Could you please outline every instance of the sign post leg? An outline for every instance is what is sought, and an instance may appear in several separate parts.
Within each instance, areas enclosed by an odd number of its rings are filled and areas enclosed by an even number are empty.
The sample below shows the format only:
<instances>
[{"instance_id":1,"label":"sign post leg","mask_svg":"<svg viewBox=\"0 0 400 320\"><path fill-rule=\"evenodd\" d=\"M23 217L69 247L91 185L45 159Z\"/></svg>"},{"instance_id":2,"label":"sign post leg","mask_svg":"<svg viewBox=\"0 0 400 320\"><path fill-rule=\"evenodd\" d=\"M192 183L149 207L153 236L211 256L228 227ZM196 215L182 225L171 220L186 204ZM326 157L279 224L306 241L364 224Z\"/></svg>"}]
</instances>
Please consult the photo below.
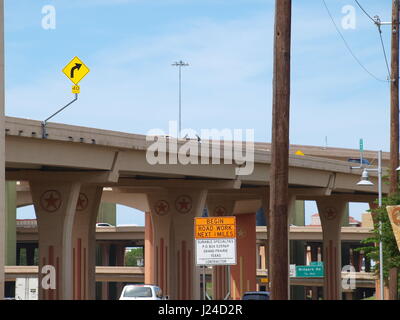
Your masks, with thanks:
<instances>
[{"instance_id":1,"label":"sign post leg","mask_svg":"<svg viewBox=\"0 0 400 320\"><path fill-rule=\"evenodd\" d=\"M206 267L204 264L203 269L203 300L206 300L206 282L205 267Z\"/></svg>"},{"instance_id":2,"label":"sign post leg","mask_svg":"<svg viewBox=\"0 0 400 320\"><path fill-rule=\"evenodd\" d=\"M225 300L229 300L231 299L230 294L231 296L231 267L232 266L228 265L228 270L227 274L228 278L228 290L227 294L224 299Z\"/></svg>"}]
</instances>

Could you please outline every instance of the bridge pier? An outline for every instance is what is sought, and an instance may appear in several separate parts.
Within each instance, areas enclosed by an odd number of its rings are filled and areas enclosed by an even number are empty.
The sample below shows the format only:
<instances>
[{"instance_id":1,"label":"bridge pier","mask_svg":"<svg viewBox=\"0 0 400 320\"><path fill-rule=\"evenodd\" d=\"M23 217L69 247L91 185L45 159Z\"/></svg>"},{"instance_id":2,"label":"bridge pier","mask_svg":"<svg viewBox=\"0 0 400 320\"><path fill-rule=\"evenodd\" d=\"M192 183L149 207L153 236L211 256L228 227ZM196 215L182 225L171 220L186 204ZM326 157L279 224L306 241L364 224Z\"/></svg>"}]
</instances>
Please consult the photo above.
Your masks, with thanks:
<instances>
[{"instance_id":1,"label":"bridge pier","mask_svg":"<svg viewBox=\"0 0 400 320\"><path fill-rule=\"evenodd\" d=\"M39 299L50 300L95 299L95 227L97 214L101 198L102 187L85 187L81 188L81 184L76 182L47 182L31 181L30 186L37 219L39 236ZM46 275L41 272L44 266L54 267L55 273L55 284L49 288L43 288L42 281ZM46 276L45 283L51 284Z\"/></svg>"},{"instance_id":2,"label":"bridge pier","mask_svg":"<svg viewBox=\"0 0 400 320\"><path fill-rule=\"evenodd\" d=\"M347 201L337 199L333 196L321 198L316 200L322 227L323 237L324 275L324 300L342 300L341 272L341 229L343 217L347 209Z\"/></svg>"},{"instance_id":3,"label":"bridge pier","mask_svg":"<svg viewBox=\"0 0 400 320\"><path fill-rule=\"evenodd\" d=\"M39 289L39 299L44 300L69 300L73 299L73 288L72 237L76 205L79 195L80 187L80 183L58 183L30 182L30 188L37 218L39 237ZM49 265L55 268L55 286L46 289L42 287L42 281L44 276L41 271L43 267Z\"/></svg>"},{"instance_id":4,"label":"bridge pier","mask_svg":"<svg viewBox=\"0 0 400 320\"><path fill-rule=\"evenodd\" d=\"M237 229L237 265L231 267L231 295L233 300L240 300L244 292L249 291L256 291L256 261L257 257L256 248L256 212L248 214L240 214L236 215Z\"/></svg>"},{"instance_id":5,"label":"bridge pier","mask_svg":"<svg viewBox=\"0 0 400 320\"><path fill-rule=\"evenodd\" d=\"M72 238L73 244L73 273L74 289L73 300L95 300L95 283L96 251L96 221L102 194L102 187L91 186L81 188L80 193L78 197L74 222Z\"/></svg>"},{"instance_id":6,"label":"bridge pier","mask_svg":"<svg viewBox=\"0 0 400 320\"><path fill-rule=\"evenodd\" d=\"M104 266L109 266L110 264L110 244L108 243L103 243L100 245L101 257L101 265ZM105 281L104 281L102 282L101 283L101 300L108 300L109 298L109 283Z\"/></svg>"},{"instance_id":7,"label":"bridge pier","mask_svg":"<svg viewBox=\"0 0 400 320\"><path fill-rule=\"evenodd\" d=\"M145 216L145 234L144 255L145 277L145 284L154 284L154 249L153 242L154 238L153 233L153 229L151 213L146 211Z\"/></svg>"},{"instance_id":8,"label":"bridge pier","mask_svg":"<svg viewBox=\"0 0 400 320\"><path fill-rule=\"evenodd\" d=\"M202 215L206 199L207 191L203 189L189 189L169 188L160 192L150 193L147 194L149 205L151 212L151 218L153 229L153 258L154 264L152 274L148 279L153 279L170 299L187 300L200 300L200 269L195 265L194 240L194 217L198 217Z\"/></svg>"}]
</instances>

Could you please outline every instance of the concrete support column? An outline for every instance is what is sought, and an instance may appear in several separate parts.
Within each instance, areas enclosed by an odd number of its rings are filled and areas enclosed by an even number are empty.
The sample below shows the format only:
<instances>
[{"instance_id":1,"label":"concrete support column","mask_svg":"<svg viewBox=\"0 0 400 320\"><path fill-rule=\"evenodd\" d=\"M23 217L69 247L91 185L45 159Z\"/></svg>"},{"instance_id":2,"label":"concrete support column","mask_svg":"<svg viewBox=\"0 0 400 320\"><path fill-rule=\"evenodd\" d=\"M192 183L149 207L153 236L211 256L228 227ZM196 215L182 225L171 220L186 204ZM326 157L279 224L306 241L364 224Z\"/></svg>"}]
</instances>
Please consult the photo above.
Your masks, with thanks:
<instances>
[{"instance_id":1,"label":"concrete support column","mask_svg":"<svg viewBox=\"0 0 400 320\"><path fill-rule=\"evenodd\" d=\"M213 285L213 300L223 300L226 296L228 293L229 288L228 287L228 266L214 266L213 269L212 277Z\"/></svg>"},{"instance_id":2,"label":"concrete support column","mask_svg":"<svg viewBox=\"0 0 400 320\"><path fill-rule=\"evenodd\" d=\"M126 249L125 244L118 244L115 246L116 256L116 266L124 266L125 264L125 251ZM116 285L116 298L118 299L120 296L122 292L124 284L123 282L117 282Z\"/></svg>"},{"instance_id":3,"label":"concrete support column","mask_svg":"<svg viewBox=\"0 0 400 320\"><path fill-rule=\"evenodd\" d=\"M309 246L310 244L311 252L311 261L318 261L318 244L314 243L310 243Z\"/></svg>"},{"instance_id":4,"label":"concrete support column","mask_svg":"<svg viewBox=\"0 0 400 320\"><path fill-rule=\"evenodd\" d=\"M36 249L34 245L30 245L26 246L26 261L28 266L32 266L36 263L34 263L35 249Z\"/></svg>"},{"instance_id":5,"label":"concrete support column","mask_svg":"<svg viewBox=\"0 0 400 320\"><path fill-rule=\"evenodd\" d=\"M5 232L6 240L6 249L5 251L6 255L5 264L11 266L16 265L16 204L16 181L7 181L5 184L5 200L6 222L6 228Z\"/></svg>"},{"instance_id":6,"label":"concrete support column","mask_svg":"<svg viewBox=\"0 0 400 320\"><path fill-rule=\"evenodd\" d=\"M317 243L309 243L309 244L311 251L311 261L318 261L318 254L319 244ZM312 287L311 288L312 300L318 300L318 287L314 286Z\"/></svg>"},{"instance_id":7,"label":"concrete support column","mask_svg":"<svg viewBox=\"0 0 400 320\"><path fill-rule=\"evenodd\" d=\"M76 207L80 189L80 184L71 182L66 183L56 182L52 182L35 181L29 183L38 224L39 240L39 299L50 300L68 300L73 299L73 272L72 237ZM42 286L43 275L41 271L45 265L49 265L55 268L55 289L44 289Z\"/></svg>"},{"instance_id":8,"label":"concrete support column","mask_svg":"<svg viewBox=\"0 0 400 320\"><path fill-rule=\"evenodd\" d=\"M356 271L356 272L360 272L361 271L361 267L362 263L360 262L360 258L362 258L359 252L360 251L353 250L353 259L354 267Z\"/></svg>"},{"instance_id":9,"label":"concrete support column","mask_svg":"<svg viewBox=\"0 0 400 320\"><path fill-rule=\"evenodd\" d=\"M76 206L76 211L73 228L73 258L74 294L73 298L76 300L95 300L95 277L96 255L96 221L102 194L102 187L90 186L92 187L82 187L79 194Z\"/></svg>"},{"instance_id":10,"label":"concrete support column","mask_svg":"<svg viewBox=\"0 0 400 320\"><path fill-rule=\"evenodd\" d=\"M312 300L318 300L318 287L314 286L312 288L311 286L312 294Z\"/></svg>"},{"instance_id":11,"label":"concrete support column","mask_svg":"<svg viewBox=\"0 0 400 320\"><path fill-rule=\"evenodd\" d=\"M125 264L125 245L123 244L119 244L117 245L116 246L116 266L124 266Z\"/></svg>"},{"instance_id":12,"label":"concrete support column","mask_svg":"<svg viewBox=\"0 0 400 320\"><path fill-rule=\"evenodd\" d=\"M20 245L17 245L16 250L16 264L17 266L21 265L20 259L21 255L21 249L22 249Z\"/></svg>"},{"instance_id":13,"label":"concrete support column","mask_svg":"<svg viewBox=\"0 0 400 320\"><path fill-rule=\"evenodd\" d=\"M101 265L104 266L109 266L110 264L110 244L108 243L102 243L101 246ZM108 300L109 296L108 293L109 289L109 285L108 282L104 281L101 284L101 300Z\"/></svg>"},{"instance_id":14,"label":"concrete support column","mask_svg":"<svg viewBox=\"0 0 400 320\"><path fill-rule=\"evenodd\" d=\"M145 223L144 256L145 278L145 284L154 284L154 250L153 241L154 237L153 232L153 228L151 214L150 212L145 212Z\"/></svg>"},{"instance_id":15,"label":"concrete support column","mask_svg":"<svg viewBox=\"0 0 400 320\"><path fill-rule=\"evenodd\" d=\"M261 261L260 257L261 257L260 253L261 245L259 242L256 242L256 269L261 269Z\"/></svg>"},{"instance_id":16,"label":"concrete support column","mask_svg":"<svg viewBox=\"0 0 400 320\"><path fill-rule=\"evenodd\" d=\"M156 283L160 286L164 293L172 299L187 300L196 300L200 299L200 268L196 266L195 262L194 241L194 218L202 215L205 206L207 191L199 189L181 189L179 187L166 189L160 192L148 193L147 197L151 210L151 214L153 226L154 264L153 275Z\"/></svg>"},{"instance_id":17,"label":"concrete support column","mask_svg":"<svg viewBox=\"0 0 400 320\"><path fill-rule=\"evenodd\" d=\"M331 197L327 198L321 198L317 200L317 205L321 221L323 232L323 244L324 266L325 273L324 282L324 300L341 300L342 296L341 277L341 238L340 234L341 230L342 220L347 208L347 204L345 201Z\"/></svg>"},{"instance_id":18,"label":"concrete support column","mask_svg":"<svg viewBox=\"0 0 400 320\"><path fill-rule=\"evenodd\" d=\"M115 246L116 256L116 266L124 266L125 264L125 248L126 250L125 244L118 244ZM120 282L116 283L116 295L117 299L119 298L122 292L123 288L123 282Z\"/></svg>"},{"instance_id":19,"label":"concrete support column","mask_svg":"<svg viewBox=\"0 0 400 320\"><path fill-rule=\"evenodd\" d=\"M231 293L232 299L236 300L240 299L245 291L255 291L256 289L256 217L254 212L249 214L242 214L236 215L237 231L237 265L231 266Z\"/></svg>"},{"instance_id":20,"label":"concrete support column","mask_svg":"<svg viewBox=\"0 0 400 320\"><path fill-rule=\"evenodd\" d=\"M345 300L353 300L353 292L351 291L347 292L345 292Z\"/></svg>"}]
</instances>

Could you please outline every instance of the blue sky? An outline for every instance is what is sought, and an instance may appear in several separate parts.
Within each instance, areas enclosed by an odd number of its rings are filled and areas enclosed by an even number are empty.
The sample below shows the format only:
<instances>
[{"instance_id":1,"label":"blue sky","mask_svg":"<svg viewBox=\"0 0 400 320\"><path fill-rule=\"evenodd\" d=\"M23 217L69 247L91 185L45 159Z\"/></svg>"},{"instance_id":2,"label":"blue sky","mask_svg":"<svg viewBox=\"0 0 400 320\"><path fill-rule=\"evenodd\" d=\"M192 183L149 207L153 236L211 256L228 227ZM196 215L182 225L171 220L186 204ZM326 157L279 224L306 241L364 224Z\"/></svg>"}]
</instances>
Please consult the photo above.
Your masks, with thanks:
<instances>
[{"instance_id":1,"label":"blue sky","mask_svg":"<svg viewBox=\"0 0 400 320\"><path fill-rule=\"evenodd\" d=\"M54 119L55 122L143 134L154 128L168 129L168 120L176 120L178 113L178 72L170 63L182 59L190 64L183 72L183 127L198 130L205 128L254 129L256 141L271 141L272 64L274 0L12 0L6 0L6 115L43 120L71 99L71 83L60 70L75 56L80 57L92 70L82 82L79 101ZM326 136L329 146L357 148L359 139L364 138L365 149L389 149L389 87L387 83L377 81L364 71L347 51L330 20L321 0L307 1L293 0L292 53L291 144L324 145ZM385 79L387 74L377 29L356 6L353 0L326 0L338 26L343 18L342 8L349 4L356 8L356 29L341 30L357 56L368 69L379 77ZM360 1L372 16L378 15L385 21L391 18L391 1L364 0ZM42 7L51 4L56 8L56 30L42 29ZM383 36L386 49L390 51L390 32L388 27L383 27ZM132 223L127 209L121 209L121 223ZM312 206L308 211L315 212Z\"/></svg>"}]
</instances>

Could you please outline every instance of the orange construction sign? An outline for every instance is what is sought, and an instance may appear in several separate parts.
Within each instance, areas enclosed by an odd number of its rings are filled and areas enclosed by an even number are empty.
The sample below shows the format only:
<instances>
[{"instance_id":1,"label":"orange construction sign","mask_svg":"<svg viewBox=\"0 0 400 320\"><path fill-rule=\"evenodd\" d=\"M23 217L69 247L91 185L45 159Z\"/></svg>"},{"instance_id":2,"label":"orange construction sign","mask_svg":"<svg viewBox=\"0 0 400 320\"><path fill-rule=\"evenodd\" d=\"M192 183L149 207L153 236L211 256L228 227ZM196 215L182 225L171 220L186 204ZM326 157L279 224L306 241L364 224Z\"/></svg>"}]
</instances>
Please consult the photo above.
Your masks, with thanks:
<instances>
[{"instance_id":1,"label":"orange construction sign","mask_svg":"<svg viewBox=\"0 0 400 320\"><path fill-rule=\"evenodd\" d=\"M205 218L195 218L195 239L227 239L236 238L236 217L209 217Z\"/></svg>"}]
</instances>

